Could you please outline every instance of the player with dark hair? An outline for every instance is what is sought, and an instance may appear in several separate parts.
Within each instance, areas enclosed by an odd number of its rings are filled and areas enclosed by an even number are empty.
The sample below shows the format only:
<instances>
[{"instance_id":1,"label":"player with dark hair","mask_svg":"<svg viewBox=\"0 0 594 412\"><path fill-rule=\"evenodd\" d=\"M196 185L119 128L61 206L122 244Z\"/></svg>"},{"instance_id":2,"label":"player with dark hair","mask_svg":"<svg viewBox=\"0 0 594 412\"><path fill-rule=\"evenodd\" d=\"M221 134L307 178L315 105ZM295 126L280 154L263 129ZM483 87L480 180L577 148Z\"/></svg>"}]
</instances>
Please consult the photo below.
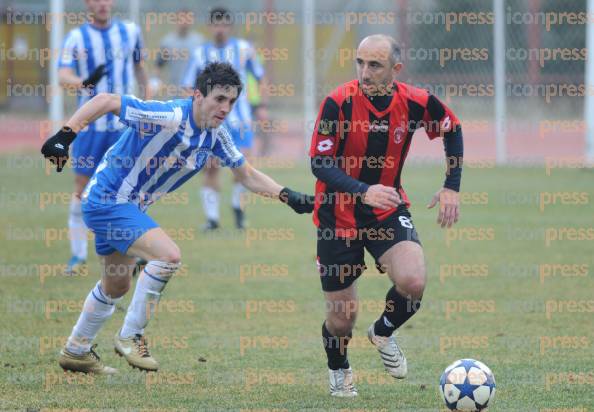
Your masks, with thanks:
<instances>
[{"instance_id":1,"label":"player with dark hair","mask_svg":"<svg viewBox=\"0 0 594 412\"><path fill-rule=\"evenodd\" d=\"M325 295L327 312L322 328L323 341L328 360L331 395L347 397L358 395L347 356L347 346L352 334L357 311L356 280L365 269L364 250L368 250L382 271L387 273L394 285L387 292L385 309L377 321L369 326L368 337L379 353L386 370L395 378L404 378L407 373L407 361L393 335L419 308L426 282L424 254L408 209L410 204L401 183L402 169L415 131L422 126L431 139L443 136L448 169L444 185L434 196L428 207L441 203L437 222L443 227L451 227L459 218L459 192L463 151L462 132L458 119L439 99L425 91L395 80L403 66L400 60L400 48L392 37L381 35L366 37L359 45L356 56L357 79L340 86L323 100L313 135L310 154L313 174L317 177L314 221L318 229L317 256L323 290Z\"/></svg>"},{"instance_id":2,"label":"player with dark hair","mask_svg":"<svg viewBox=\"0 0 594 412\"><path fill-rule=\"evenodd\" d=\"M64 370L109 374L116 371L101 362L95 351L92 342L105 321L113 314L115 306L129 289L136 257L148 261L139 278L122 327L114 337L115 350L132 366L144 370L158 370L158 363L149 353L144 331L166 285L179 267L181 259L180 250L174 242L145 211L153 203L162 196L175 190L203 168L209 156L216 156L224 166L232 168L235 177L252 192L269 197L278 197L298 213L310 213L313 208L313 199L279 185L269 177L249 165L235 146L229 134L221 124L232 109L242 88L238 74L228 63L212 63L204 68L196 81L196 87L191 98L166 101L142 101L132 96L101 93L80 108L57 134L48 139L42 148L42 154L56 165L60 172L68 158L68 148L85 125L108 113L118 116L128 127L117 142L108 150L83 193L83 219L95 236L97 254L102 258L103 276L86 298L79 318L59 358L59 364Z\"/></svg>"}]
</instances>

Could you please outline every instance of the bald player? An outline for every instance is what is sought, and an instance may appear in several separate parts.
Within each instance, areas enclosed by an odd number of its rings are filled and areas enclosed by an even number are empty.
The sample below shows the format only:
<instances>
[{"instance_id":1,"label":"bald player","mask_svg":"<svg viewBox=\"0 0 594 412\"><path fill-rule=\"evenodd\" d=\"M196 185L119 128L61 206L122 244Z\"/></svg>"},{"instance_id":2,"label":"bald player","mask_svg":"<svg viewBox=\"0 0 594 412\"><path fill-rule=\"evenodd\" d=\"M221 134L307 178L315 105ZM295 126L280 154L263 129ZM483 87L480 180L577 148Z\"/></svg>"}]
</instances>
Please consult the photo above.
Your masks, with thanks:
<instances>
[{"instance_id":1,"label":"bald player","mask_svg":"<svg viewBox=\"0 0 594 412\"><path fill-rule=\"evenodd\" d=\"M463 150L462 133L459 120L439 99L426 91L395 80L403 68L400 49L393 37L372 34L359 44L356 56L357 79L341 85L322 101L312 139L310 155L312 171L317 178L314 222L317 227L317 260L327 312L322 328L323 341L328 360L331 396L352 397L357 395L352 372L347 356L347 349L357 314L357 294L356 281L365 269L364 249L372 255L379 269L387 274L393 285L387 292L385 310L368 329L368 338L377 349L387 372L395 378L406 378L407 361L393 334L418 311L426 283L426 274L423 250L409 211L410 204L401 183L402 169L415 131L423 127L430 139L441 137L444 143L447 167L445 181L427 206L432 208L439 203L438 223L443 228L452 226L459 218L459 195Z\"/></svg>"}]
</instances>

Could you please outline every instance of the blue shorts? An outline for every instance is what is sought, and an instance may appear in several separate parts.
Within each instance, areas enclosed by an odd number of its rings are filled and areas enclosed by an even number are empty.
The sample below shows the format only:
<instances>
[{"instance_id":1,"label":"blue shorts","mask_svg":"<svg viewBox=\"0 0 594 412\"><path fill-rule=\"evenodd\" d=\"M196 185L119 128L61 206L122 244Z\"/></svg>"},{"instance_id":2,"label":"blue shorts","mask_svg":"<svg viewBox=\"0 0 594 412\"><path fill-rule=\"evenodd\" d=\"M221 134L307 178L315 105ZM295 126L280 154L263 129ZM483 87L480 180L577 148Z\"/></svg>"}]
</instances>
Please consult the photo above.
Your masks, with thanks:
<instances>
[{"instance_id":1,"label":"blue shorts","mask_svg":"<svg viewBox=\"0 0 594 412\"><path fill-rule=\"evenodd\" d=\"M72 145L71 160L74 173L91 177L106 151L117 141L125 129L120 130L100 132L90 130L79 133Z\"/></svg>"},{"instance_id":2,"label":"blue shorts","mask_svg":"<svg viewBox=\"0 0 594 412\"><path fill-rule=\"evenodd\" d=\"M242 129L229 129L235 145L238 148L246 148L248 149L252 147L253 143L253 131L246 127Z\"/></svg>"},{"instance_id":3,"label":"blue shorts","mask_svg":"<svg viewBox=\"0 0 594 412\"><path fill-rule=\"evenodd\" d=\"M82 205L83 219L88 228L95 234L95 248L98 255L109 255L117 251L123 254L126 254L130 246L145 233L149 230L159 226L152 218L142 211L135 205L130 203L114 204L98 204L87 201L83 201Z\"/></svg>"}]
</instances>

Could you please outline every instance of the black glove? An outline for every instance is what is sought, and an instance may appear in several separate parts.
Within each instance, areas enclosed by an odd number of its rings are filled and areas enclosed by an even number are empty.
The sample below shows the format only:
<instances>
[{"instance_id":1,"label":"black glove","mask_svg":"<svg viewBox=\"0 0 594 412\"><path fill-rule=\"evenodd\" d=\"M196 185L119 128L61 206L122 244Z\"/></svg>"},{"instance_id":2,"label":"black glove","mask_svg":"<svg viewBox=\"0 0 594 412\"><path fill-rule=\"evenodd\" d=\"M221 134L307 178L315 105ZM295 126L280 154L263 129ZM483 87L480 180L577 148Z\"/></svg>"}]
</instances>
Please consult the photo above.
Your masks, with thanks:
<instances>
[{"instance_id":1,"label":"black glove","mask_svg":"<svg viewBox=\"0 0 594 412\"><path fill-rule=\"evenodd\" d=\"M82 82L82 86L85 88L94 88L96 85L106 73L105 71L106 65L104 64L100 64L89 76L89 77Z\"/></svg>"},{"instance_id":2,"label":"black glove","mask_svg":"<svg viewBox=\"0 0 594 412\"><path fill-rule=\"evenodd\" d=\"M52 163L57 165L57 172L61 172L69 156L69 147L76 137L76 133L72 131L72 129L68 127L64 127L53 136L48 139L41 148L41 152L45 158L51 161Z\"/></svg>"},{"instance_id":3,"label":"black glove","mask_svg":"<svg viewBox=\"0 0 594 412\"><path fill-rule=\"evenodd\" d=\"M296 192L286 187L281 190L279 195L279 199L293 209L296 213L300 214L307 213L312 213L314 208L315 198L314 196L308 195L298 192Z\"/></svg>"}]
</instances>

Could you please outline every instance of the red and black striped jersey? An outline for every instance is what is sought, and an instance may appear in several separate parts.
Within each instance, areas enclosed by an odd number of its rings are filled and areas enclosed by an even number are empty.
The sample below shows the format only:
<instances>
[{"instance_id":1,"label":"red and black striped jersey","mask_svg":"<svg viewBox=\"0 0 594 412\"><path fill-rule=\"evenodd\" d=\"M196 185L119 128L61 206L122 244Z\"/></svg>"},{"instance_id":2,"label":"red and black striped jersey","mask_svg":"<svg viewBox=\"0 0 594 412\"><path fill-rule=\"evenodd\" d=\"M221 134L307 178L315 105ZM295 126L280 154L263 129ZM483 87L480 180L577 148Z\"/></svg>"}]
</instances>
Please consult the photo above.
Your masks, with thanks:
<instances>
[{"instance_id":1,"label":"red and black striped jersey","mask_svg":"<svg viewBox=\"0 0 594 412\"><path fill-rule=\"evenodd\" d=\"M392 98L387 108L380 110L362 93L357 79L340 86L324 99L321 105L311 142L310 157L332 156L348 176L370 185L379 184L395 187L409 207L408 198L401 184L402 169L415 131L423 127L431 140L455 129L460 122L450 109L426 90L398 82L394 83ZM316 226L344 229L364 228L384 219L396 210L382 210L363 204L360 198L348 193L338 193L321 180L316 180L316 200L313 219Z\"/></svg>"}]
</instances>

